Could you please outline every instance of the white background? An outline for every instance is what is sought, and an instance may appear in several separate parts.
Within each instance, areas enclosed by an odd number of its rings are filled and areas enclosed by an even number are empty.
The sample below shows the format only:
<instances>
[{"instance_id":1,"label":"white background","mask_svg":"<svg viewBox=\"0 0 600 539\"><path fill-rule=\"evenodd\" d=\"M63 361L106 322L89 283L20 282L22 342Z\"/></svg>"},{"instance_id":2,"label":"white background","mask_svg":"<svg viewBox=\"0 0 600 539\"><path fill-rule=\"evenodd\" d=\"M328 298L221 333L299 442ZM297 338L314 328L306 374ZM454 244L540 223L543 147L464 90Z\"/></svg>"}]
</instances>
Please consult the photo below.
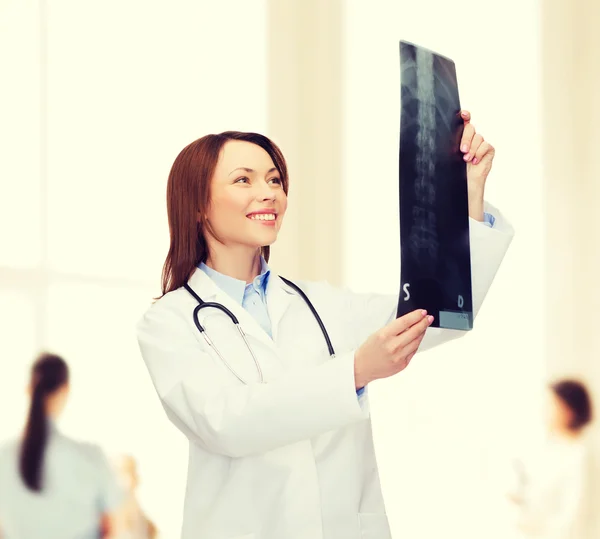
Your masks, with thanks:
<instances>
[{"instance_id":1,"label":"white background","mask_svg":"<svg viewBox=\"0 0 600 539\"><path fill-rule=\"evenodd\" d=\"M97 442L109 453L131 452L140 465L142 503L167 538L178 537L184 491L187 451L185 439L169 425L157 400L135 343L134 324L159 291L159 277L168 242L164 196L169 167L183 146L206 133L234 129L266 132L268 124L267 1L102 2L1 0L0 9L0 153L0 442L19 433L26 410L25 385L29 366L36 352L45 347L64 355L72 369L72 397L61 424L65 433ZM358 291L397 292L398 280L397 166L399 103L398 39L407 39L443 53L456 61L463 106L472 110L475 125L499 150L488 188L489 197L515 225L519 232L476 323L476 330L463 339L418 357L404 375L371 387L376 442L387 506L394 537L504 537L492 475L494 468L536 411L543 354L542 312L543 296L538 2L481 3L468 9L438 0L417 2L345 2L343 105L343 213L325 218L343 220L344 284Z\"/></svg>"},{"instance_id":2,"label":"white background","mask_svg":"<svg viewBox=\"0 0 600 539\"><path fill-rule=\"evenodd\" d=\"M497 148L497 155L487 188L487 199L500 208L518 231L510 250L470 334L460 340L416 357L404 374L372 385L371 394L376 444L386 503L394 537L421 538L441 537L508 538L498 467L509 463L507 459L526 433L540 424L535 414L539 411L544 349L543 320L544 291L539 40L538 3L533 1L482 2L470 8L446 1L392 2L377 0L370 2L346 1L345 124L344 195L344 282L354 290L397 293L399 287L398 162L400 91L398 39L405 39L451 57L456 63L462 106L472 111L474 127Z\"/></svg>"},{"instance_id":3,"label":"white background","mask_svg":"<svg viewBox=\"0 0 600 539\"><path fill-rule=\"evenodd\" d=\"M18 0L0 1L0 71L4 83L0 85L0 202L0 329L0 441L17 434L26 412L25 390L29 366L37 350L45 347L64 356L72 370L72 396L60 425L67 434L99 443L109 453L131 452L137 459L142 483L140 493L143 505L167 538L178 538L187 465L187 442L167 421L137 348L134 325L160 291L160 274L168 246L165 200L166 181L172 161L184 146L204 134L232 129L266 131L266 15L263 1L210 2L181 1L165 3L109 0L98 4L68 0L51 0L43 11L37 2Z\"/></svg>"}]
</instances>

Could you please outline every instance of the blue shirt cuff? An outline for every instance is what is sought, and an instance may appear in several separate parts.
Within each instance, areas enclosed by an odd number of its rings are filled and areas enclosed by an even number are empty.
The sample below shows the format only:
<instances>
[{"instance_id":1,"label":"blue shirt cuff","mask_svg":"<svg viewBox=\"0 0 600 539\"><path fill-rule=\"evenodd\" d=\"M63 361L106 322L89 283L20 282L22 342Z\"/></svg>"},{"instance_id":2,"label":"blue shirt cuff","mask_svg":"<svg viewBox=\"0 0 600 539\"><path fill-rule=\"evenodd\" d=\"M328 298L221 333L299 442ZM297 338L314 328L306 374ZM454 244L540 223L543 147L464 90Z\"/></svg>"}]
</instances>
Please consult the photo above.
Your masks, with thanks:
<instances>
[{"instance_id":1,"label":"blue shirt cuff","mask_svg":"<svg viewBox=\"0 0 600 539\"><path fill-rule=\"evenodd\" d=\"M359 389L356 392L356 393L359 398L364 392L365 388L364 387Z\"/></svg>"},{"instance_id":2,"label":"blue shirt cuff","mask_svg":"<svg viewBox=\"0 0 600 539\"><path fill-rule=\"evenodd\" d=\"M484 219L483 224L491 228L493 228L495 223L495 218L492 214L485 212L484 213Z\"/></svg>"}]
</instances>

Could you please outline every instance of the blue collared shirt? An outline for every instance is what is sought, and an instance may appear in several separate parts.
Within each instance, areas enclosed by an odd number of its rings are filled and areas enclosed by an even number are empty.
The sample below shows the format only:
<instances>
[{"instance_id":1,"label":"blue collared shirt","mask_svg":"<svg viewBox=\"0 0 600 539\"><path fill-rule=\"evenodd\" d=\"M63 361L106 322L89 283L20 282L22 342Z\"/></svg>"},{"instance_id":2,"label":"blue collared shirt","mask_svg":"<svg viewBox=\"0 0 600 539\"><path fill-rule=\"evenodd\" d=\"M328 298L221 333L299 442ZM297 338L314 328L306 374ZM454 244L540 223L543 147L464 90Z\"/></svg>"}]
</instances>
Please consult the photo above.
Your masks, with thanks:
<instances>
[{"instance_id":1,"label":"blue collared shirt","mask_svg":"<svg viewBox=\"0 0 600 539\"><path fill-rule=\"evenodd\" d=\"M107 458L99 447L74 440L60 433L54 424L50 422L44 461L44 483L41 493L30 492L24 485L19 473L20 440L14 440L0 446L0 526L3 536L8 539L27 537L50 539L60 539L76 537L83 539L98 539L101 515L117 511L124 499L124 493L118 483Z\"/></svg>"},{"instance_id":2,"label":"blue collared shirt","mask_svg":"<svg viewBox=\"0 0 600 539\"><path fill-rule=\"evenodd\" d=\"M268 281L270 274L270 270L265 260L261 256L261 272L249 285L244 281L222 274L209 267L205 263L201 263L199 267L218 287L226 293L247 311L259 324L266 333L272 337L272 332L271 323L267 308L266 297L266 290Z\"/></svg>"}]
</instances>

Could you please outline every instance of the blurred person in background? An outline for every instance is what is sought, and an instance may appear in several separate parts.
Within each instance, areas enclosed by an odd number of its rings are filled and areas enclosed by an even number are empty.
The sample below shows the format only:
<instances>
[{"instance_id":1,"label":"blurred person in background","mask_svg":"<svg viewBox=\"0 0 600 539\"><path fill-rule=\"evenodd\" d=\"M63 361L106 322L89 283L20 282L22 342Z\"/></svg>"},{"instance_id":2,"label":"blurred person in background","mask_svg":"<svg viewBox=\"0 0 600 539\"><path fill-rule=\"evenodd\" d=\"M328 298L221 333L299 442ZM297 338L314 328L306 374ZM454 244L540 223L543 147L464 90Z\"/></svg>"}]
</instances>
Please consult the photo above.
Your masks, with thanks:
<instances>
[{"instance_id":1,"label":"blurred person in background","mask_svg":"<svg viewBox=\"0 0 600 539\"><path fill-rule=\"evenodd\" d=\"M61 434L57 427L57 421L65 406L69 393L69 370L64 360L57 355L45 353L38 357L32 368L29 388L30 404L24 432L21 438L0 447L0 538L7 539L95 539L102 536L112 537L115 532L116 515L123 496L108 462L101 450L89 444L76 441ZM103 521L107 527L102 531Z\"/></svg>"},{"instance_id":2,"label":"blurred person in background","mask_svg":"<svg viewBox=\"0 0 600 539\"><path fill-rule=\"evenodd\" d=\"M145 515L137 498L137 489L139 485L139 478L137 466L135 459L129 455L121 455L116 460L115 465L118 477L125 495L124 503L120 512L120 519L118 539L155 539L157 536L157 529L153 522Z\"/></svg>"},{"instance_id":3,"label":"blurred person in background","mask_svg":"<svg viewBox=\"0 0 600 539\"><path fill-rule=\"evenodd\" d=\"M515 479L513 486L509 490L508 497L516 510L516 525L524 536L557 539L580 539L587 536L585 529L588 464L588 452L586 446L586 430L592 419L592 401L587 388L582 382L572 379L563 379L552 383L549 387L546 411L546 433L544 444L527 459L516 460L514 465Z\"/></svg>"},{"instance_id":4,"label":"blurred person in background","mask_svg":"<svg viewBox=\"0 0 600 539\"><path fill-rule=\"evenodd\" d=\"M367 388L372 381L393 376L405 369L417 351L435 346L467 333L430 327L433 318L421 309L397 318L398 295L355 294L321 282L293 283L272 272L268 266L270 247L276 240L287 208L288 178L286 162L279 148L268 137L255 133L228 132L203 136L182 150L172 166L167 185L167 204L171 243L163 271L163 296L148 309L136 328L142 355L167 415L189 440L189 462L182 537L189 539L387 539L391 537L381 489L372 437ZM478 311L512 238L513 230L496 209L484 203L485 181L492 167L495 149L474 130L469 113L463 110L464 132L460 147L467 167L474 312ZM372 241L365 245L362 263L370 266L377 277L377 230L373 230ZM365 177L364 189L377 192L381 179ZM322 227L332 216L324 212L313 217Z\"/></svg>"}]
</instances>

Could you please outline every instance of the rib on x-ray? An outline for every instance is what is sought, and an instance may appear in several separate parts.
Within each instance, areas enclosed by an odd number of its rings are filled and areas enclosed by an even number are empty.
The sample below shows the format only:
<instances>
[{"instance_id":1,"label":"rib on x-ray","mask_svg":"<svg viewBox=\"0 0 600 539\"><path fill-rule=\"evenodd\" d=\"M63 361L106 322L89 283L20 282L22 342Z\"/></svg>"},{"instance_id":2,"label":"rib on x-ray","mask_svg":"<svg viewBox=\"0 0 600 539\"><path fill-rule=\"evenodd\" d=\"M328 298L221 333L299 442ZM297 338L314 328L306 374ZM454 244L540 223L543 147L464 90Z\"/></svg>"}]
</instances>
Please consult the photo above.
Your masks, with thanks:
<instances>
[{"instance_id":1,"label":"rib on x-ray","mask_svg":"<svg viewBox=\"0 0 600 539\"><path fill-rule=\"evenodd\" d=\"M466 164L459 149L463 128L454 61L415 45L400 41L401 89L400 150L399 167L401 282L397 316L401 316L415 309L425 309L435 317L432 326L470 331L473 322Z\"/></svg>"}]
</instances>

